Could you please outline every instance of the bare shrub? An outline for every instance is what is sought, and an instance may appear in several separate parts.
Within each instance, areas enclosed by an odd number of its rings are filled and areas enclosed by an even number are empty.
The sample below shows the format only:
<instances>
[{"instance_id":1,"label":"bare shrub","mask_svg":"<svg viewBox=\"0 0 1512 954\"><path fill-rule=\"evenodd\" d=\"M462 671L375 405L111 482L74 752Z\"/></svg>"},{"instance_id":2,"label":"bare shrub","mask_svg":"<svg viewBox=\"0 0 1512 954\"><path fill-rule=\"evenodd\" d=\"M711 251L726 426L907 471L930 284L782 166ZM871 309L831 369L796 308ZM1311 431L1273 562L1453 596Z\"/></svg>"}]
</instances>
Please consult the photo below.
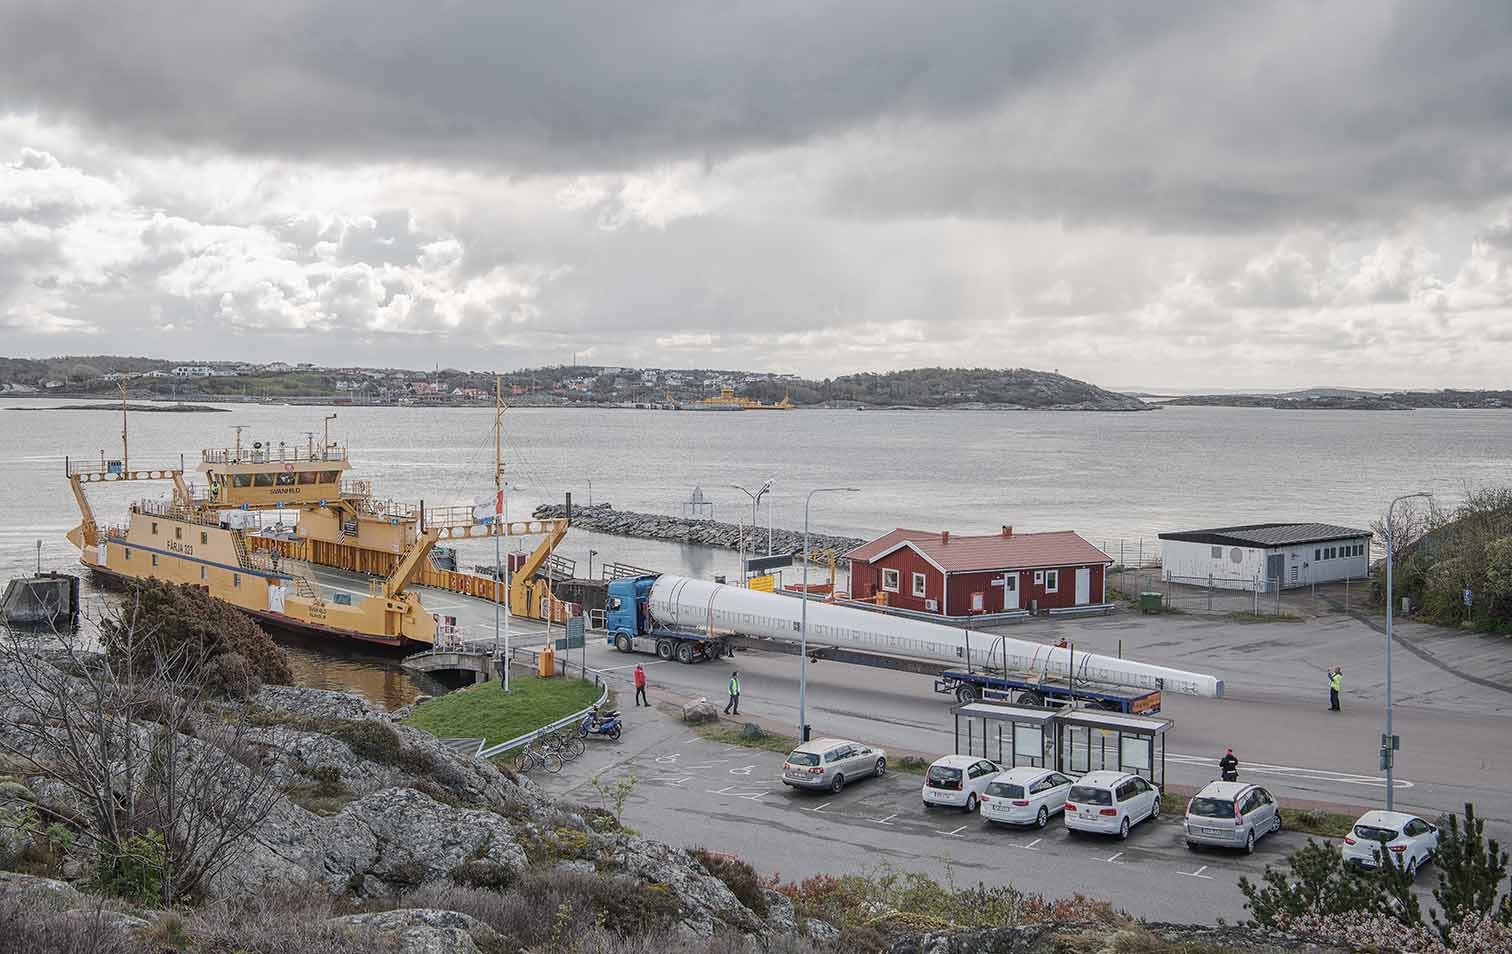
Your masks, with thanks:
<instances>
[{"instance_id":1,"label":"bare shrub","mask_svg":"<svg viewBox=\"0 0 1512 954\"><path fill-rule=\"evenodd\" d=\"M0 954L136 954L141 950L126 930L113 926L106 910L61 912L54 909L44 898L17 893L0 895L0 948Z\"/></svg>"}]
</instances>

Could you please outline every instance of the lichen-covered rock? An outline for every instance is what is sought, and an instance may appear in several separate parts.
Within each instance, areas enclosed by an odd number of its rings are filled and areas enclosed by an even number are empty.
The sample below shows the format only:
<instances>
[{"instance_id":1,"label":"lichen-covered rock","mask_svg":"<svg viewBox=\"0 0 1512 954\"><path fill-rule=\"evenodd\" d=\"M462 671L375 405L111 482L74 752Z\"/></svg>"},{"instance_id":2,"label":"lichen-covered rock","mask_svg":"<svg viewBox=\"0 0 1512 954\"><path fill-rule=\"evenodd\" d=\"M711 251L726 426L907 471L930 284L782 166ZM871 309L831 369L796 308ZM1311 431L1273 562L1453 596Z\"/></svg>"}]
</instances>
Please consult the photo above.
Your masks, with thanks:
<instances>
[{"instance_id":1,"label":"lichen-covered rock","mask_svg":"<svg viewBox=\"0 0 1512 954\"><path fill-rule=\"evenodd\" d=\"M688 723L695 724L713 722L719 719L720 711L704 697L685 704L682 708L682 720Z\"/></svg>"},{"instance_id":2,"label":"lichen-covered rock","mask_svg":"<svg viewBox=\"0 0 1512 954\"><path fill-rule=\"evenodd\" d=\"M491 811L450 808L411 788L391 788L364 796L333 816L320 818L286 804L253 833L244 852L213 880L209 890L216 896L228 896L264 883L315 881L334 891L367 896L392 897L424 885L445 881L463 862L484 863L514 874L526 865L525 853L516 843L510 821Z\"/></svg>"},{"instance_id":3,"label":"lichen-covered rock","mask_svg":"<svg viewBox=\"0 0 1512 954\"><path fill-rule=\"evenodd\" d=\"M476 942L483 941L493 950L503 941L492 928L464 913L435 909L398 909L377 913L347 916L333 919L331 923L356 927L395 936L398 943L397 954L475 954L479 949Z\"/></svg>"},{"instance_id":4,"label":"lichen-covered rock","mask_svg":"<svg viewBox=\"0 0 1512 954\"><path fill-rule=\"evenodd\" d=\"M354 720L380 718L383 714L362 697L352 693L303 687L266 685L262 687L252 701L260 708L318 718Z\"/></svg>"},{"instance_id":5,"label":"lichen-covered rock","mask_svg":"<svg viewBox=\"0 0 1512 954\"><path fill-rule=\"evenodd\" d=\"M81 893L70 884L58 880L7 871L0 871L0 894L20 893L25 894L42 894L64 906L75 904L82 899Z\"/></svg>"},{"instance_id":6,"label":"lichen-covered rock","mask_svg":"<svg viewBox=\"0 0 1512 954\"><path fill-rule=\"evenodd\" d=\"M685 852L662 843L636 837L624 837L616 840L607 850L614 866L623 873L647 882L665 885L678 899L684 910L683 925L699 937L711 937L718 922L746 933L760 931L764 926L762 921L741 903L723 882L709 874Z\"/></svg>"}]
</instances>

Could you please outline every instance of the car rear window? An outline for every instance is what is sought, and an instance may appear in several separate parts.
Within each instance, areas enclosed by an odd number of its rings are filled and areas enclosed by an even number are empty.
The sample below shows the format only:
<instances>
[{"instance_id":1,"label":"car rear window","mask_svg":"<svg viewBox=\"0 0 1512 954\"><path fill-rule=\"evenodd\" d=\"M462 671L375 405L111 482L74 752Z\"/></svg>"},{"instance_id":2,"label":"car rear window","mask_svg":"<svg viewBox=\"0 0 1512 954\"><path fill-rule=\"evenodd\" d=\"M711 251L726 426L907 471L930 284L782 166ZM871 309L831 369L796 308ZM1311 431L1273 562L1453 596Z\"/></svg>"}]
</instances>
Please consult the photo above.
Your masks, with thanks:
<instances>
[{"instance_id":1,"label":"car rear window","mask_svg":"<svg viewBox=\"0 0 1512 954\"><path fill-rule=\"evenodd\" d=\"M1193 799L1187 813L1194 816L1217 818L1228 818L1234 816L1234 801L1207 797L1198 797Z\"/></svg>"},{"instance_id":2,"label":"car rear window","mask_svg":"<svg viewBox=\"0 0 1512 954\"><path fill-rule=\"evenodd\" d=\"M986 790L988 795L999 797L1014 798L1024 798L1024 789L1022 785L1004 782L994 782L989 784Z\"/></svg>"},{"instance_id":3,"label":"car rear window","mask_svg":"<svg viewBox=\"0 0 1512 954\"><path fill-rule=\"evenodd\" d=\"M1355 825L1354 832L1360 839L1388 842L1395 840L1399 833L1395 830L1364 825Z\"/></svg>"},{"instance_id":4,"label":"car rear window","mask_svg":"<svg viewBox=\"0 0 1512 954\"><path fill-rule=\"evenodd\" d=\"M816 766L820 764L819 755L814 753L800 752L795 751L789 755L787 760L790 764L806 766Z\"/></svg>"},{"instance_id":5,"label":"car rear window","mask_svg":"<svg viewBox=\"0 0 1512 954\"><path fill-rule=\"evenodd\" d=\"M952 781L961 779L962 775L962 769L937 765L931 766L928 772L928 778L937 781Z\"/></svg>"},{"instance_id":6,"label":"car rear window","mask_svg":"<svg viewBox=\"0 0 1512 954\"><path fill-rule=\"evenodd\" d=\"M1077 804L1112 805L1112 793L1107 790L1095 787L1078 785L1072 787L1067 800Z\"/></svg>"}]
</instances>

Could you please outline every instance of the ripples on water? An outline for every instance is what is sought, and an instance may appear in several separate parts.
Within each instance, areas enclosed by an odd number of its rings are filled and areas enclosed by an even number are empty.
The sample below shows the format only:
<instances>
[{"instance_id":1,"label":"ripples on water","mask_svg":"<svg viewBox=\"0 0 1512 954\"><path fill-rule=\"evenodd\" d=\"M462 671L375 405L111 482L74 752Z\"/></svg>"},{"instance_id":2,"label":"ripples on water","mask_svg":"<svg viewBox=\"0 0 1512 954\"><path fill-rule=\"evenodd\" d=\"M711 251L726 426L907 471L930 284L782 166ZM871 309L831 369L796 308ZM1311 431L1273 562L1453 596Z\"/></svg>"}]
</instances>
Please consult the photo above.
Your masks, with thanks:
<instances>
[{"instance_id":1,"label":"ripples on water","mask_svg":"<svg viewBox=\"0 0 1512 954\"><path fill-rule=\"evenodd\" d=\"M1151 554L1160 531L1263 521L1311 520L1366 527L1396 494L1427 489L1452 506L1468 487L1505 483L1512 463L1512 410L1377 412L1166 407L1151 413L794 411L785 413L711 414L619 410L510 409L505 419L505 468L511 517L572 492L577 504L610 501L623 508L678 515L696 484L714 504L717 520L750 522L749 500L728 485L777 481L769 498L775 525L801 529L804 497L812 487L853 485L862 493L814 497L811 526L826 532L870 537L900 525L987 533L1006 523L1022 531L1074 529L1117 555L1120 541ZM8 475L0 518L0 579L32 572L37 538L42 540L44 569L75 569L78 556L62 536L79 518L63 472L65 455L118 457L120 415L103 411L0 411L0 464ZM470 503L491 491L492 408L338 408L330 433L349 445L354 477L373 478L381 496L440 505ZM233 425L246 425L243 442L302 444L330 407L232 406L228 414L137 413L130 420L132 459L139 464L195 463L200 448L230 446ZM305 684L355 689L379 704L399 706L421 691L392 659L364 647L331 647L294 640L285 643ZM595 569L607 560L704 577L737 572L737 556L726 551L573 532L558 551L586 572L591 548ZM144 483L91 489L99 516L117 517L135 497L166 495L168 485ZM492 560L492 543L472 540L458 545L461 566Z\"/></svg>"}]
</instances>

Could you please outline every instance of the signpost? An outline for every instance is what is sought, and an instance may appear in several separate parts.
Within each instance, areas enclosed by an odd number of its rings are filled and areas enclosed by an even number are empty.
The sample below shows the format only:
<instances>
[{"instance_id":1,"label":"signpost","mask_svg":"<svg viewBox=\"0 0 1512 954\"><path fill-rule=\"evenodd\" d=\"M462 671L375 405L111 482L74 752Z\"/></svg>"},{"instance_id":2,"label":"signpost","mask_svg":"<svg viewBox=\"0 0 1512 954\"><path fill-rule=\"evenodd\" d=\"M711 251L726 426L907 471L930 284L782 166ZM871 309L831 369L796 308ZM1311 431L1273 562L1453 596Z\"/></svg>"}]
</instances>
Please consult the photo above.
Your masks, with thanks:
<instances>
[{"instance_id":1,"label":"signpost","mask_svg":"<svg viewBox=\"0 0 1512 954\"><path fill-rule=\"evenodd\" d=\"M791 566L794 561L795 554L787 554L783 555L775 555L764 557L753 557L746 560L744 564L747 573L765 573L771 570Z\"/></svg>"}]
</instances>

